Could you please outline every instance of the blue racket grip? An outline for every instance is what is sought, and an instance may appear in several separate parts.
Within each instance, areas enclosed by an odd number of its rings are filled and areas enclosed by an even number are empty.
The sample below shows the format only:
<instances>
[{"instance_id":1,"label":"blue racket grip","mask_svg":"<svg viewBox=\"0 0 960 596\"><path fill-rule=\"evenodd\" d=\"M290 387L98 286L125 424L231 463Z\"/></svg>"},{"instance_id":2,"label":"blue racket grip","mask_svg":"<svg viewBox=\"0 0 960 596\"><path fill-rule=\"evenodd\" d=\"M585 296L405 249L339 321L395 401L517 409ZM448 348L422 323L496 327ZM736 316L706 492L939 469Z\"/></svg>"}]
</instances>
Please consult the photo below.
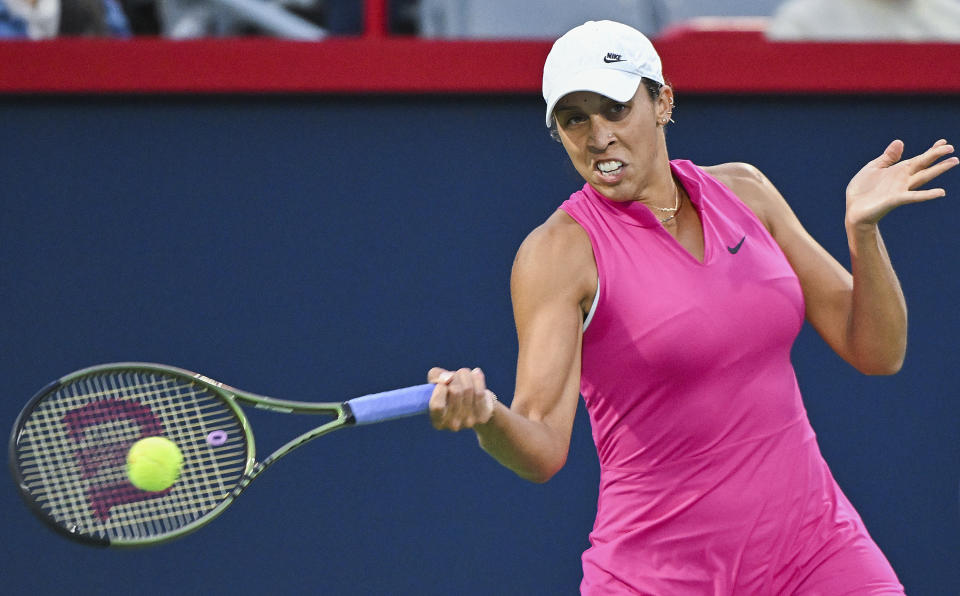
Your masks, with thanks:
<instances>
[{"instance_id":1,"label":"blue racket grip","mask_svg":"<svg viewBox=\"0 0 960 596\"><path fill-rule=\"evenodd\" d=\"M354 398L346 402L351 409L356 424L360 425L376 423L393 419L426 413L428 409L429 401L435 386L434 384L423 384Z\"/></svg>"}]
</instances>

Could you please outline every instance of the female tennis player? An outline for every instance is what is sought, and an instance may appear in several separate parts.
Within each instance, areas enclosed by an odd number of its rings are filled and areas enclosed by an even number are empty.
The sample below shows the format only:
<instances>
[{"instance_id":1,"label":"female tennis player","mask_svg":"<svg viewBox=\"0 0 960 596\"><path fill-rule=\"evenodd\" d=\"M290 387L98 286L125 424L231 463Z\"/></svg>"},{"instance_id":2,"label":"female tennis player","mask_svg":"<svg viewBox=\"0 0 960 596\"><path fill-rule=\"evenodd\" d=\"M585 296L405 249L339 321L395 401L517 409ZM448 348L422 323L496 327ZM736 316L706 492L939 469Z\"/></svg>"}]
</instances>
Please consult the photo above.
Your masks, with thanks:
<instances>
[{"instance_id":1,"label":"female tennis player","mask_svg":"<svg viewBox=\"0 0 960 596\"><path fill-rule=\"evenodd\" d=\"M754 166L736 162L707 167L668 158L664 129L672 119L673 91L664 81L659 57L646 37L628 26L608 21L585 23L556 41L545 63L543 81L547 122L586 183L522 243L513 266L511 287L519 344L516 392L509 408L495 400L480 370L430 370L428 380L438 383L430 401L432 423L441 430L474 429L484 450L523 478L544 483L565 464L579 394L587 405L601 468L598 509L583 563L582 594L704 594L903 594L902 585L824 463L807 417L790 360L790 348L806 318L836 353L865 374L897 373L905 355L907 318L904 298L877 227L881 218L898 206L945 196L944 189L916 190L959 163L950 144L942 140L914 158L902 159L904 144L896 140L852 178L846 190L845 224L851 257L850 273L806 232L780 193Z\"/></svg>"}]
</instances>

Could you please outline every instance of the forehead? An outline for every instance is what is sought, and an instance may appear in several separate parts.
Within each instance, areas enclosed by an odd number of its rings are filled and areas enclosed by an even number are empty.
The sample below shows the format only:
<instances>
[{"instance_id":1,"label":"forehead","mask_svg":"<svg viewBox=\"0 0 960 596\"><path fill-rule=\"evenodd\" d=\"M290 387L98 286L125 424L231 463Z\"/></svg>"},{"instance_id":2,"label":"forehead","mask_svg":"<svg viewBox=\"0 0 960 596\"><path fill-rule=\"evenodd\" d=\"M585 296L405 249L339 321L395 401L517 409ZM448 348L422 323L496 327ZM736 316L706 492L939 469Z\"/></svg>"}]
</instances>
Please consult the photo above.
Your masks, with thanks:
<instances>
[{"instance_id":1,"label":"forehead","mask_svg":"<svg viewBox=\"0 0 960 596\"><path fill-rule=\"evenodd\" d=\"M632 98L624 102L619 101L598 93L589 91L578 91L567 94L560 99L555 106L555 110L566 109L588 109L592 106L599 106L611 103L630 103L638 100L644 85L640 85Z\"/></svg>"},{"instance_id":2,"label":"forehead","mask_svg":"<svg viewBox=\"0 0 960 596\"><path fill-rule=\"evenodd\" d=\"M599 103L613 101L613 100L603 95L594 92L586 91L576 91L563 96L556 104L557 108L574 106L592 103Z\"/></svg>"}]
</instances>

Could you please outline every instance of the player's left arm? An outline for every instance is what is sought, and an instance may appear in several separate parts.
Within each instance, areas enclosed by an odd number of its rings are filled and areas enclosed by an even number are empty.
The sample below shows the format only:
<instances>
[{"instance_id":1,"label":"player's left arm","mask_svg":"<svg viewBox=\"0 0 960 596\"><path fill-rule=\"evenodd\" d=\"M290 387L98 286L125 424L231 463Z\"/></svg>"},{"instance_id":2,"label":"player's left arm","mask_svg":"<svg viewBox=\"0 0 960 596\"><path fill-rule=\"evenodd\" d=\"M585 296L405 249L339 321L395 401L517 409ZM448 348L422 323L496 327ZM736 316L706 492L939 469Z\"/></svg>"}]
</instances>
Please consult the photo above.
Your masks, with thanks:
<instances>
[{"instance_id":1,"label":"player's left arm","mask_svg":"<svg viewBox=\"0 0 960 596\"><path fill-rule=\"evenodd\" d=\"M894 140L881 156L867 164L851 181L847 189L845 225L851 257L851 271L847 270L810 236L780 193L760 171L746 164L727 164L716 166L714 174L734 191L762 220L782 249L800 280L806 305L806 318L834 351L864 374L894 374L902 365L906 351L907 315L904 297L878 228L879 220L897 206L945 196L944 189L915 190L958 164L957 158L941 159L953 152L953 147L941 140L917 157L901 161L903 143Z\"/></svg>"}]
</instances>

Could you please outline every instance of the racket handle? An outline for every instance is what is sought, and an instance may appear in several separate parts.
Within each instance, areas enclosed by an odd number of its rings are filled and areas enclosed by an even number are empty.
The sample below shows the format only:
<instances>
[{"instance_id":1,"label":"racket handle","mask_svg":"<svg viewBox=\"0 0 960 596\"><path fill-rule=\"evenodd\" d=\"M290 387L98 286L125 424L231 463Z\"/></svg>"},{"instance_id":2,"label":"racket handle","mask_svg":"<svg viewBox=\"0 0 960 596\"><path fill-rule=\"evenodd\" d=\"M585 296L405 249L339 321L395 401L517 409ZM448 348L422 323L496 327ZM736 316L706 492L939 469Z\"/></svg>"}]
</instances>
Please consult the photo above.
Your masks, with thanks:
<instances>
[{"instance_id":1,"label":"racket handle","mask_svg":"<svg viewBox=\"0 0 960 596\"><path fill-rule=\"evenodd\" d=\"M371 424L393 419L426 413L435 384L423 384L354 398L346 402L350 407L357 425Z\"/></svg>"}]
</instances>

